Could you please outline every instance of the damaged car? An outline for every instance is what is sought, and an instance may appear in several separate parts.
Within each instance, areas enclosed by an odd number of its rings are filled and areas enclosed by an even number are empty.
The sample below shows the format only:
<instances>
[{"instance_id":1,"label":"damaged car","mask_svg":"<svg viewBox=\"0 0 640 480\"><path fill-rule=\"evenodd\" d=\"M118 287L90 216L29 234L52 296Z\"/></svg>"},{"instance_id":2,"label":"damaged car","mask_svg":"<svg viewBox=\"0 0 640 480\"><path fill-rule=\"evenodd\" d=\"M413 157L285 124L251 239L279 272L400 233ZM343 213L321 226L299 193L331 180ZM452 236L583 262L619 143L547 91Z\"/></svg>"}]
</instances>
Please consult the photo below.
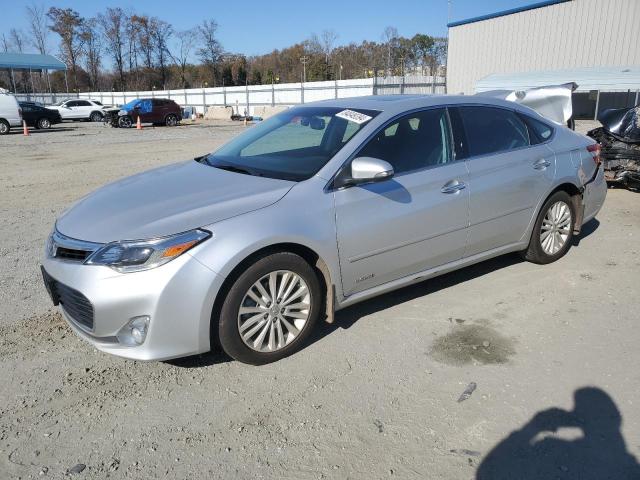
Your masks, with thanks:
<instances>
[{"instance_id":1,"label":"damaged car","mask_svg":"<svg viewBox=\"0 0 640 480\"><path fill-rule=\"evenodd\" d=\"M609 109L604 111L597 118L603 126L592 130L586 134L601 144L601 157L604 165L606 181L612 184L619 184L634 190L640 190L640 105L631 108Z\"/></svg>"},{"instance_id":2,"label":"damaged car","mask_svg":"<svg viewBox=\"0 0 640 480\"><path fill-rule=\"evenodd\" d=\"M174 101L169 99L159 98L143 98L134 100L125 104L118 108L114 108L106 110L105 114L105 123L109 124L114 127L125 128L131 128L140 119L141 123L149 123L156 125L177 126L182 119L182 108Z\"/></svg>"},{"instance_id":3,"label":"damaged car","mask_svg":"<svg viewBox=\"0 0 640 480\"><path fill-rule=\"evenodd\" d=\"M45 286L76 334L102 351L137 360L162 360L205 352L220 346L232 358L251 364L265 364L286 357L304 346L319 321L333 322L335 311L391 291L510 252L518 252L531 263L548 264L564 257L584 224L598 215L608 191L599 157L599 145L592 139L554 123L524 105L480 96L390 95L338 99L293 107L254 126L208 155L145 172L108 184L78 201L57 219L47 242L41 268Z\"/></svg>"}]
</instances>

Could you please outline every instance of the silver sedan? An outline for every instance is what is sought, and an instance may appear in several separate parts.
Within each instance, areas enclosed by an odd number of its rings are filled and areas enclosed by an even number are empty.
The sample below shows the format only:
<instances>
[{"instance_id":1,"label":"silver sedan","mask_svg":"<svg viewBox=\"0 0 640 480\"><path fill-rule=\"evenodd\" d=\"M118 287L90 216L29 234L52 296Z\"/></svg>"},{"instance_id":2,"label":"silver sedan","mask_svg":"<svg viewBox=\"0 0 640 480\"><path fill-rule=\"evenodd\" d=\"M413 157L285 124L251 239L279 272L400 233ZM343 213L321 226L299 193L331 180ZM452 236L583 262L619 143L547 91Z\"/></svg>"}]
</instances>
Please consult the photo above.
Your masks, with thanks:
<instances>
[{"instance_id":1,"label":"silver sedan","mask_svg":"<svg viewBox=\"0 0 640 480\"><path fill-rule=\"evenodd\" d=\"M597 143L544 118L524 106L491 98L446 96L375 96L315 103L292 108L253 127L210 155L139 174L105 186L79 201L58 218L47 244L42 270L46 286L55 304L60 306L73 330L100 350L132 359L159 360L206 352L218 344L234 359L260 365L283 358L302 347L318 320L332 321L336 310L407 285L510 252L520 252L529 261L544 264L560 259L572 245L572 236L601 209L607 192Z\"/></svg>"}]
</instances>

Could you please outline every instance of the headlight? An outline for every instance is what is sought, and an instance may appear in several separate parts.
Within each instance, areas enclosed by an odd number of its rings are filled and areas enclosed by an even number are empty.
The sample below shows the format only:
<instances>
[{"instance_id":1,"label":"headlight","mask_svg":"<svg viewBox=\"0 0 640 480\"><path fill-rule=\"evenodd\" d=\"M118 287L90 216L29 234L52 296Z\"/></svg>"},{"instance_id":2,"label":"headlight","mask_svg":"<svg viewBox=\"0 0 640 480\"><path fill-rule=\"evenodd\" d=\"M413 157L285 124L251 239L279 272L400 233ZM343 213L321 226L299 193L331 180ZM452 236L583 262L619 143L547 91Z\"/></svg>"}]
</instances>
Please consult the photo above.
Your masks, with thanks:
<instances>
[{"instance_id":1,"label":"headlight","mask_svg":"<svg viewBox=\"0 0 640 480\"><path fill-rule=\"evenodd\" d=\"M128 115L128 112L124 110L119 110L118 112L118 116L123 116Z\"/></svg>"},{"instance_id":2,"label":"headlight","mask_svg":"<svg viewBox=\"0 0 640 480\"><path fill-rule=\"evenodd\" d=\"M210 232L203 230L197 229L168 237L137 241L121 241L107 244L91 255L85 262L87 264L108 266L122 273L134 272L154 268L167 263L211 236Z\"/></svg>"}]
</instances>

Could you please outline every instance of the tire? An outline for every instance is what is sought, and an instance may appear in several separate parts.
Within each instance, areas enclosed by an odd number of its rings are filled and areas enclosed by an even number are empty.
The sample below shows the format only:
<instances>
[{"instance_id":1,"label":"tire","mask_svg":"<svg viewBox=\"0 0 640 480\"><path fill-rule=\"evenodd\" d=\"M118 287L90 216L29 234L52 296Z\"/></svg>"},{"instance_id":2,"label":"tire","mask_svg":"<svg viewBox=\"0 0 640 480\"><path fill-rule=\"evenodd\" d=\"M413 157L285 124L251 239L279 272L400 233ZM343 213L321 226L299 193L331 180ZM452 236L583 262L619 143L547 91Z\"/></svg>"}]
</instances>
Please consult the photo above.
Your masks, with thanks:
<instances>
[{"instance_id":1,"label":"tire","mask_svg":"<svg viewBox=\"0 0 640 480\"><path fill-rule=\"evenodd\" d=\"M243 272L238 276L228 292L221 309L218 321L218 338L221 346L228 355L241 362L256 365L271 363L290 355L299 349L304 344L320 315L322 302L320 285L317 275L309 264L301 257L293 253L283 252L267 255L255 261ZM270 284L275 274L275 304L270 303L272 288ZM257 282L262 286L264 295L256 288ZM241 306L245 313L240 312Z\"/></svg>"},{"instance_id":2,"label":"tire","mask_svg":"<svg viewBox=\"0 0 640 480\"><path fill-rule=\"evenodd\" d=\"M51 123L49 119L47 118L41 118L37 121L36 126L36 128L41 129L47 129L51 128Z\"/></svg>"},{"instance_id":3,"label":"tire","mask_svg":"<svg viewBox=\"0 0 640 480\"><path fill-rule=\"evenodd\" d=\"M89 118L90 121L93 122L99 122L103 120L104 116L104 115L99 112L95 111L97 112L92 112Z\"/></svg>"},{"instance_id":4,"label":"tire","mask_svg":"<svg viewBox=\"0 0 640 480\"><path fill-rule=\"evenodd\" d=\"M5 120L0 119L0 135L5 135L9 133L10 131L10 124Z\"/></svg>"},{"instance_id":5,"label":"tire","mask_svg":"<svg viewBox=\"0 0 640 480\"><path fill-rule=\"evenodd\" d=\"M170 127L175 126L178 124L178 120L177 116L173 114L170 114L165 117L165 125Z\"/></svg>"},{"instance_id":6,"label":"tire","mask_svg":"<svg viewBox=\"0 0 640 480\"><path fill-rule=\"evenodd\" d=\"M133 125L133 121L131 117L127 115L118 118L118 126L121 128L131 128Z\"/></svg>"},{"instance_id":7,"label":"tire","mask_svg":"<svg viewBox=\"0 0 640 480\"><path fill-rule=\"evenodd\" d=\"M541 209L533 229L528 249L523 252L524 259L534 263L541 264L552 263L565 255L571 246L576 215L571 197L565 191L558 191L549 197ZM568 212L569 218L565 218Z\"/></svg>"}]
</instances>

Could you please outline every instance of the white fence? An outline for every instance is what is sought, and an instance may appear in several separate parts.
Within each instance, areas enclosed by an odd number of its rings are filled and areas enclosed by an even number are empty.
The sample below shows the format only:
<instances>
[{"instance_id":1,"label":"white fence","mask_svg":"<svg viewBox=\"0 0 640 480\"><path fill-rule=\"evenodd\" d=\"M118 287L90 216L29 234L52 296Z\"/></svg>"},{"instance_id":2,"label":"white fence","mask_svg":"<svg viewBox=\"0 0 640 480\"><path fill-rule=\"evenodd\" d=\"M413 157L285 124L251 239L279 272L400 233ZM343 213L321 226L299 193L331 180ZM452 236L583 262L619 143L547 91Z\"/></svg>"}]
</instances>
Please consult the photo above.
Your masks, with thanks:
<instances>
[{"instance_id":1,"label":"white fence","mask_svg":"<svg viewBox=\"0 0 640 480\"><path fill-rule=\"evenodd\" d=\"M200 113L204 113L209 106L233 106L236 113L252 115L256 106L274 106L279 105L288 106L322 100L382 94L425 93L445 93L445 79L441 77L419 76L408 76L314 82L264 85L165 90L116 92L89 92L76 94L56 93L45 93L16 94L19 100L40 102L47 105L71 98L89 98L97 100L106 105L121 105L137 98L151 98L156 97L172 99L183 107L192 106Z\"/></svg>"}]
</instances>

